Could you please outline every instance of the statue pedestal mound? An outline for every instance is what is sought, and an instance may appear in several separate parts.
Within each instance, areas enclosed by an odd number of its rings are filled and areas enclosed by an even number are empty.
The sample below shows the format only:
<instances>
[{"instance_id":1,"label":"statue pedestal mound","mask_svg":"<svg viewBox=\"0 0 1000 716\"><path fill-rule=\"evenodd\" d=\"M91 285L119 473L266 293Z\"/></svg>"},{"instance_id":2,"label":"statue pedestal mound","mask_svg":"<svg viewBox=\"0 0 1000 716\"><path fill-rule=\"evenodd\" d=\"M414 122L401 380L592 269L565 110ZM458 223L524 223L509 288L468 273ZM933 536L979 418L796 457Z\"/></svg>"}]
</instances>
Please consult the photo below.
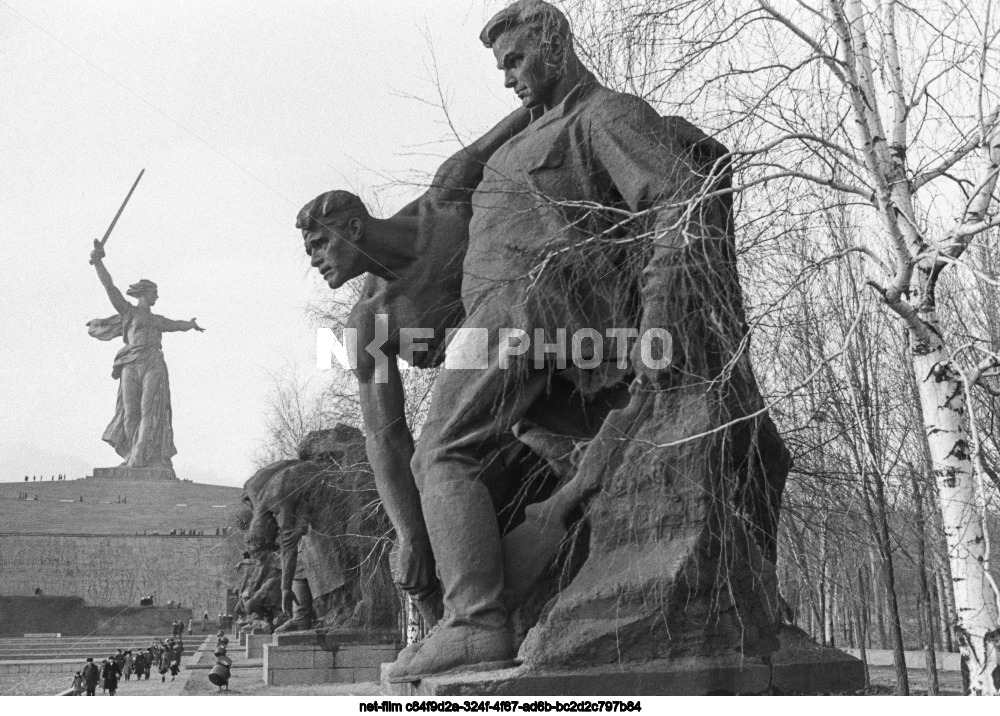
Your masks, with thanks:
<instances>
[{"instance_id":1,"label":"statue pedestal mound","mask_svg":"<svg viewBox=\"0 0 1000 716\"><path fill-rule=\"evenodd\" d=\"M808 640L796 628L781 630L778 639L781 647L768 658L738 655L668 659L628 664L612 664L596 667L569 669L540 669L526 666L488 672L461 672L427 678L415 683L390 684L385 677L386 665L382 669L381 688L384 695L413 697L504 696L611 696L622 697L733 694L831 694L856 692L864 687L864 667L861 661L834 648L820 646Z\"/></svg>"},{"instance_id":2,"label":"statue pedestal mound","mask_svg":"<svg viewBox=\"0 0 1000 716\"><path fill-rule=\"evenodd\" d=\"M104 468L94 468L94 474L88 477L92 479L108 479L120 481L177 481L178 479L172 467L157 467L137 468L122 466Z\"/></svg>"}]
</instances>

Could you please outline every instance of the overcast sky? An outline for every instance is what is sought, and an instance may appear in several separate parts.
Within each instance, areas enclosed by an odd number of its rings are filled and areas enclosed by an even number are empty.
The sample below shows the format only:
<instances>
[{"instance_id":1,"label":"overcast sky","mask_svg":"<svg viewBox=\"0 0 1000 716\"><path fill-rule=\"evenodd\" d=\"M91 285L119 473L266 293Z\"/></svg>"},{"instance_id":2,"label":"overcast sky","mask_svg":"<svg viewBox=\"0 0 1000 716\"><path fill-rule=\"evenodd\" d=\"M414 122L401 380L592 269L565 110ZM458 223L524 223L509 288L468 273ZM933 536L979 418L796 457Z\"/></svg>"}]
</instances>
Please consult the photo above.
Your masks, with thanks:
<instances>
[{"instance_id":1,"label":"overcast sky","mask_svg":"<svg viewBox=\"0 0 1000 716\"><path fill-rule=\"evenodd\" d=\"M88 259L93 239L101 237L140 169L145 175L107 244L106 266L120 289L145 277L159 284L158 313L177 320L195 317L207 331L165 334L163 343L171 382L178 477L238 486L250 475L252 455L262 439L270 373L293 370L306 377L315 374L315 331L304 314L306 303L326 288L311 274L294 221L301 204L331 188L353 188L365 197L381 188L382 216L400 207L420 191L415 184L464 141L478 135L516 106L491 55L476 39L484 21L506 3L475 0L240 2L0 0L0 229L5 250L0 278L0 407L0 480L23 479L23 474L66 472L72 477L121 461L100 436L113 414L117 387L109 372L120 341L104 343L87 336L85 322L114 313ZM447 101L453 132L440 105L439 87Z\"/></svg>"}]
</instances>

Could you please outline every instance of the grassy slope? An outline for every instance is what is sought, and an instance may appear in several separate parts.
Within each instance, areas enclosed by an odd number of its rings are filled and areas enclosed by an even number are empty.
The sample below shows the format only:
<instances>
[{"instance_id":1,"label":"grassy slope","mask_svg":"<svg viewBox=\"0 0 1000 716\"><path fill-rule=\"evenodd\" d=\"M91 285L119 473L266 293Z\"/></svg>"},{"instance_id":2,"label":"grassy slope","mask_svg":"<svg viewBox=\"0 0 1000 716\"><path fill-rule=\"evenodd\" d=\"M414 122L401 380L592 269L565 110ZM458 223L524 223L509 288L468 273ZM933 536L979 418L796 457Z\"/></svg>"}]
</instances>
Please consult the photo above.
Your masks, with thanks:
<instances>
[{"instance_id":1,"label":"grassy slope","mask_svg":"<svg viewBox=\"0 0 1000 716\"><path fill-rule=\"evenodd\" d=\"M0 483L0 533L99 534L129 534L158 531L163 535L177 528L205 530L205 535L212 535L217 527L229 525L239 506L242 492L240 488L177 481L163 482L121 482L110 480L79 479L62 481ZM17 495L26 491L31 499L37 494L38 500L18 500ZM127 498L127 503L118 504L118 497Z\"/></svg>"}]
</instances>

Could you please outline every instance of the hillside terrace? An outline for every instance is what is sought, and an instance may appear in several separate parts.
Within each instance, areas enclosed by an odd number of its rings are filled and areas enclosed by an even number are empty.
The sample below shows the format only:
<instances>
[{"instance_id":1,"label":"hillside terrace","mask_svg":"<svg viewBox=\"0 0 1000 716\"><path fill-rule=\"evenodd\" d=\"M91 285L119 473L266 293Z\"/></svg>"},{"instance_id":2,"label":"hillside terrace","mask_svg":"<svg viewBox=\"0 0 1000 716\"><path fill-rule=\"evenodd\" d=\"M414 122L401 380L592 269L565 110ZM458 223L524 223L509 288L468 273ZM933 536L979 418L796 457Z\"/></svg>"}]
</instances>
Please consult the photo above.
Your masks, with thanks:
<instances>
[{"instance_id":1,"label":"hillside terrace","mask_svg":"<svg viewBox=\"0 0 1000 716\"><path fill-rule=\"evenodd\" d=\"M131 482L112 480L79 479L66 481L0 482L0 534L121 535L166 535L211 537L231 526L241 504L241 488L181 481ZM22 493L27 493L27 499L21 499Z\"/></svg>"}]
</instances>

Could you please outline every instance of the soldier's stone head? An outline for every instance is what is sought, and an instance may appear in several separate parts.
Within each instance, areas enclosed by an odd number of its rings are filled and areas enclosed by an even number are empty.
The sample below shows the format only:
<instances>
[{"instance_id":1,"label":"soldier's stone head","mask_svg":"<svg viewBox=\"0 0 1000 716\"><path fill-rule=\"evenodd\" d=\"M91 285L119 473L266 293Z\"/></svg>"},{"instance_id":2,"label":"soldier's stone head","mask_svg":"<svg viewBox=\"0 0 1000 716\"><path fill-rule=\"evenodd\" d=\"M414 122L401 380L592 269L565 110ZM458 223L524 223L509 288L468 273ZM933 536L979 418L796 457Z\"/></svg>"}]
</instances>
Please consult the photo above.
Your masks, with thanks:
<instances>
[{"instance_id":1,"label":"soldier's stone head","mask_svg":"<svg viewBox=\"0 0 1000 716\"><path fill-rule=\"evenodd\" d=\"M323 194L305 205L298 215L296 227L302 230L306 253L311 257L311 265L320 271L328 285L334 289L368 270L367 256L360 245L364 238L365 226L370 217L366 207L359 197L347 191L335 190Z\"/></svg>"},{"instance_id":2,"label":"soldier's stone head","mask_svg":"<svg viewBox=\"0 0 1000 716\"><path fill-rule=\"evenodd\" d=\"M494 16L481 31L480 39L487 48L492 48L499 69L504 72L504 85L514 91L525 107L550 107L557 86L569 63L576 60L572 47L572 36L568 20L562 12L544 0L518 0Z\"/></svg>"}]
</instances>

